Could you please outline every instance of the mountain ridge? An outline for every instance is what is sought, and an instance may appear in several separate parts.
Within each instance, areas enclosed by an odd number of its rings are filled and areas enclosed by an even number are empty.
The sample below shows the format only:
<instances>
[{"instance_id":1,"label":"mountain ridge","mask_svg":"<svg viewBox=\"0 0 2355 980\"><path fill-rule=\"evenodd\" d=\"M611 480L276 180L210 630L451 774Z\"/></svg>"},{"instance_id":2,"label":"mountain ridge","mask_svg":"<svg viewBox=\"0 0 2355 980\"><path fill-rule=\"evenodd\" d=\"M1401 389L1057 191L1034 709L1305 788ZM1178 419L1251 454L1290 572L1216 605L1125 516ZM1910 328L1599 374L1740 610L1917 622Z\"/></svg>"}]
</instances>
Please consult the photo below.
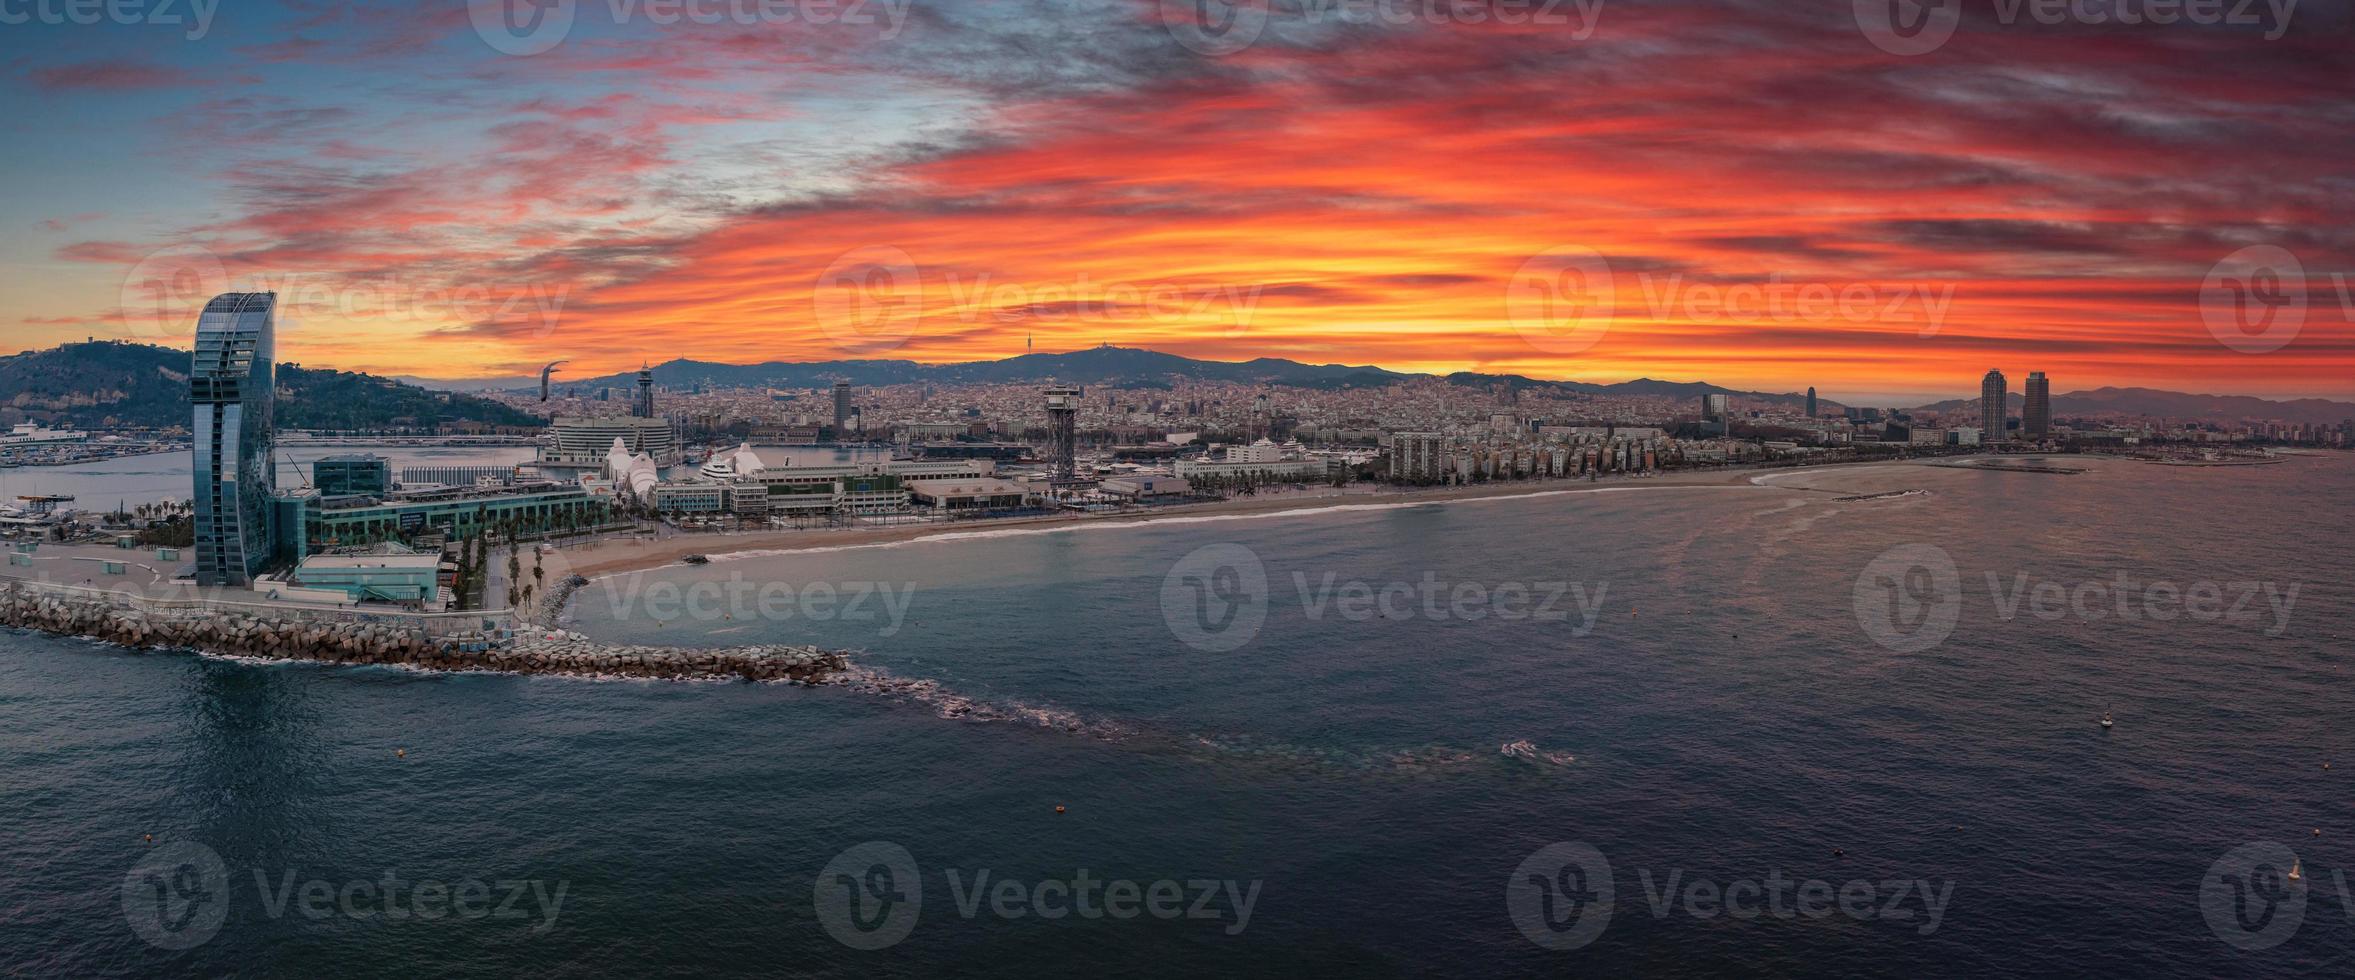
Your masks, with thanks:
<instances>
[{"instance_id":1,"label":"mountain ridge","mask_svg":"<svg viewBox=\"0 0 2355 980\"><path fill-rule=\"evenodd\" d=\"M187 386L192 354L186 350L132 342L87 341L0 357L0 405L47 424L86 429L139 428L185 428L192 422ZM488 399L427 389L363 373L304 368L291 362L277 367L277 384L286 391L279 400L277 425L292 429L389 429L405 418L419 425L450 421L472 421L499 425L538 426L541 419Z\"/></svg>"}]
</instances>

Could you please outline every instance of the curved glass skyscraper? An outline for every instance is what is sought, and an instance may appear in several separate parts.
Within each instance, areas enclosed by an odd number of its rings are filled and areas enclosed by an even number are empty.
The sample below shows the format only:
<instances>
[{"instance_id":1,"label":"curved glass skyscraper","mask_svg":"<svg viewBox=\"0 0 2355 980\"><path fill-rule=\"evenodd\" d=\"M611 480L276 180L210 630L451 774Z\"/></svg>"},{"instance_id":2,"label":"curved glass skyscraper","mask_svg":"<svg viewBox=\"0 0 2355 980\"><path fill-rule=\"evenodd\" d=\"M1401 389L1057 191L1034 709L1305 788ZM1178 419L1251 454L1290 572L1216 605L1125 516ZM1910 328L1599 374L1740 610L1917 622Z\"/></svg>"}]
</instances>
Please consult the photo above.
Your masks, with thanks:
<instances>
[{"instance_id":1,"label":"curved glass skyscraper","mask_svg":"<svg viewBox=\"0 0 2355 980\"><path fill-rule=\"evenodd\" d=\"M248 585L275 550L270 520L274 484L273 443L275 293L224 293L207 302L197 325L191 377L196 576L199 585Z\"/></svg>"}]
</instances>

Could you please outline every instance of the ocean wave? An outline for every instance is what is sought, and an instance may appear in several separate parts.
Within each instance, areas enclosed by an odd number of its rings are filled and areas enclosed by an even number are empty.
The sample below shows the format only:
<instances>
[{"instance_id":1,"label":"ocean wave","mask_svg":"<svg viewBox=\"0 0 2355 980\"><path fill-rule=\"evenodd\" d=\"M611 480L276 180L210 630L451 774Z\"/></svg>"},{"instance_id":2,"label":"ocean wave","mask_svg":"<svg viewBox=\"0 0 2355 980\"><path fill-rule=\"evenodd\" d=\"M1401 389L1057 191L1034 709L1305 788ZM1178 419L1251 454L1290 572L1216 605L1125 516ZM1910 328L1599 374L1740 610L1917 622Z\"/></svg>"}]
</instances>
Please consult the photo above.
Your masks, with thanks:
<instances>
[{"instance_id":1,"label":"ocean wave","mask_svg":"<svg viewBox=\"0 0 2355 980\"><path fill-rule=\"evenodd\" d=\"M1551 752L1541 749L1529 740L1517 740L1501 744L1499 752L1502 756L1528 762L1549 764L1556 766L1565 766L1575 762L1574 756L1566 752Z\"/></svg>"}]
</instances>

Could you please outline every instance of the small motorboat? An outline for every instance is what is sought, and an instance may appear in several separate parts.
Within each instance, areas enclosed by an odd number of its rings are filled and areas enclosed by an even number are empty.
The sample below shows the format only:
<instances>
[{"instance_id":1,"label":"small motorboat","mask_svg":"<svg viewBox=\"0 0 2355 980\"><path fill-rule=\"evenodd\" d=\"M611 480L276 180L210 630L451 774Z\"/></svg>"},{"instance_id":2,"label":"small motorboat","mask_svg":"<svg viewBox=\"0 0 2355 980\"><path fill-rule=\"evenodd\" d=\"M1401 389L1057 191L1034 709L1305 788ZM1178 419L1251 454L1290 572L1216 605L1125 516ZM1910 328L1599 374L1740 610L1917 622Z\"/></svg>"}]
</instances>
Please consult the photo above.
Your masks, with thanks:
<instances>
[{"instance_id":1,"label":"small motorboat","mask_svg":"<svg viewBox=\"0 0 2355 980\"><path fill-rule=\"evenodd\" d=\"M703 565L708 564L710 560L706 555L700 554L689 554L682 558L682 562L693 565Z\"/></svg>"}]
</instances>

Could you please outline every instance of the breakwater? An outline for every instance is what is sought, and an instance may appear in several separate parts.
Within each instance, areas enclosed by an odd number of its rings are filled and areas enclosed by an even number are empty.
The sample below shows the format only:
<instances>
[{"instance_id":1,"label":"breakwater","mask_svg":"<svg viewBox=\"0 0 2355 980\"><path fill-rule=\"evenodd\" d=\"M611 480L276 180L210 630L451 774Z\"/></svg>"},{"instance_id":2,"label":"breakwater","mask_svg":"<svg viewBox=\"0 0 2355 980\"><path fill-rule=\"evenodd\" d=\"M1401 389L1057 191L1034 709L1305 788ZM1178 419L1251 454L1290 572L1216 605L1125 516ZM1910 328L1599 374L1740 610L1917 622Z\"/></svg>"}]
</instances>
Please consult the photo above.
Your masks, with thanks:
<instances>
[{"instance_id":1,"label":"breakwater","mask_svg":"<svg viewBox=\"0 0 2355 980\"><path fill-rule=\"evenodd\" d=\"M421 669L671 679L732 679L824 684L849 667L843 654L805 646L777 645L701 648L611 645L567 631L528 628L438 633L401 622L397 615L338 621L305 620L250 611L192 610L168 603L151 604L131 595L10 582L0 583L0 624L148 649L187 649L221 655L348 664L404 665Z\"/></svg>"}]
</instances>

